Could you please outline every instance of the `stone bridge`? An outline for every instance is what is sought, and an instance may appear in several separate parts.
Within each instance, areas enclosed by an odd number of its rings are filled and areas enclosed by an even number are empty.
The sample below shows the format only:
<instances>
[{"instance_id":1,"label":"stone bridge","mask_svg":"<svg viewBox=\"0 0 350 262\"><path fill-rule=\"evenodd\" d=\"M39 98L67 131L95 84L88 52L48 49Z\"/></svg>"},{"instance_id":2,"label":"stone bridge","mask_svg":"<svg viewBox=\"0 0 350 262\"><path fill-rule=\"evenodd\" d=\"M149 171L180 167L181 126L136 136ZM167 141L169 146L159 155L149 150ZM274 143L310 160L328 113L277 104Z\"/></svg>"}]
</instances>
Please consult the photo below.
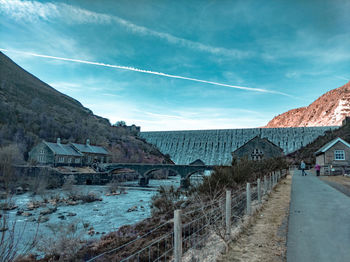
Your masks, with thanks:
<instances>
[{"instance_id":1,"label":"stone bridge","mask_svg":"<svg viewBox=\"0 0 350 262\"><path fill-rule=\"evenodd\" d=\"M185 165L163 164L154 164L132 163L108 163L106 164L100 164L99 167L102 171L110 173L116 170L128 169L136 171L139 175L139 185L143 186L148 185L149 181L150 174L154 171L159 170L170 170L172 171L181 177L181 184L180 182L182 188L187 188L190 184L190 176L196 173L201 172L208 170L213 170L215 166L205 165Z\"/></svg>"}]
</instances>

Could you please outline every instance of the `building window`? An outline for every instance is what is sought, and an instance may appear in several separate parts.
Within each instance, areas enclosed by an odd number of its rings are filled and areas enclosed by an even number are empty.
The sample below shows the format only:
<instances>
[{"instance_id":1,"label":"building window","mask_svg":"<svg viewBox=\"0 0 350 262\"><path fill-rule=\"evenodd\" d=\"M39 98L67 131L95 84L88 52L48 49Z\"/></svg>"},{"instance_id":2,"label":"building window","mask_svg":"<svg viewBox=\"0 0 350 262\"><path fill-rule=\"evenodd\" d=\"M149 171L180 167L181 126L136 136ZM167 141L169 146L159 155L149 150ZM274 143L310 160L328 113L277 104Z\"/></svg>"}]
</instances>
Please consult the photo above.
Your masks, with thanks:
<instances>
[{"instance_id":1,"label":"building window","mask_svg":"<svg viewBox=\"0 0 350 262\"><path fill-rule=\"evenodd\" d=\"M258 149L254 149L252 153L251 154L252 160L254 161L258 161L262 160L263 156L263 152Z\"/></svg>"},{"instance_id":2,"label":"building window","mask_svg":"<svg viewBox=\"0 0 350 262\"><path fill-rule=\"evenodd\" d=\"M44 149L42 149L39 151L40 154L44 154L45 153Z\"/></svg>"},{"instance_id":3,"label":"building window","mask_svg":"<svg viewBox=\"0 0 350 262\"><path fill-rule=\"evenodd\" d=\"M64 163L64 157L59 157L58 162L60 163Z\"/></svg>"},{"instance_id":4,"label":"building window","mask_svg":"<svg viewBox=\"0 0 350 262\"><path fill-rule=\"evenodd\" d=\"M41 162L45 162L45 160L44 156L40 155L38 157L38 162L43 163Z\"/></svg>"},{"instance_id":5,"label":"building window","mask_svg":"<svg viewBox=\"0 0 350 262\"><path fill-rule=\"evenodd\" d=\"M337 160L345 160L345 151L343 150L335 150L334 153L334 159Z\"/></svg>"},{"instance_id":6,"label":"building window","mask_svg":"<svg viewBox=\"0 0 350 262\"><path fill-rule=\"evenodd\" d=\"M92 158L90 157L92 156L88 156L88 163L91 163Z\"/></svg>"},{"instance_id":7,"label":"building window","mask_svg":"<svg viewBox=\"0 0 350 262\"><path fill-rule=\"evenodd\" d=\"M72 162L72 158L68 158L68 163L71 163Z\"/></svg>"},{"instance_id":8,"label":"building window","mask_svg":"<svg viewBox=\"0 0 350 262\"><path fill-rule=\"evenodd\" d=\"M75 161L76 164L79 164L80 163L80 159L78 158L76 158Z\"/></svg>"}]
</instances>

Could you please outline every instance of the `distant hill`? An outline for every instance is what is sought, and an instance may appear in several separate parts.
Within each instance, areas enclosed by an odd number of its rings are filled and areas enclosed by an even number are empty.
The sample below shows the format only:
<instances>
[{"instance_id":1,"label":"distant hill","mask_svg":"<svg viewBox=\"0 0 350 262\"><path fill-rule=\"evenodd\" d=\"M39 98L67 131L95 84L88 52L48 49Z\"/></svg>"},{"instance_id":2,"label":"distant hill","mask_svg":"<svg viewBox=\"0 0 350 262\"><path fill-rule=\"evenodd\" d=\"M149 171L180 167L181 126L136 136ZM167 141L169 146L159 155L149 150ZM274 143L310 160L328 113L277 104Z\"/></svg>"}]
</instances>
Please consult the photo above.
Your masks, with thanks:
<instances>
[{"instance_id":1,"label":"distant hill","mask_svg":"<svg viewBox=\"0 0 350 262\"><path fill-rule=\"evenodd\" d=\"M145 162L156 163L164 161L165 157L153 146L140 139L127 129L112 127L107 119L94 115L91 110L82 106L80 102L66 95L61 93L20 67L0 51L0 146L16 143L25 155L38 142L43 139L50 141L55 141L59 136L64 143L70 141L80 143L84 143L88 137L92 144L97 144L106 146L113 154L113 160L121 162Z\"/></svg>"},{"instance_id":2,"label":"distant hill","mask_svg":"<svg viewBox=\"0 0 350 262\"><path fill-rule=\"evenodd\" d=\"M319 126L340 126L343 120L346 116L350 116L350 82L341 87L332 90L326 93L320 97L318 99L308 106L290 110L273 118L265 127L269 128L284 127L296 127Z\"/></svg>"}]
</instances>

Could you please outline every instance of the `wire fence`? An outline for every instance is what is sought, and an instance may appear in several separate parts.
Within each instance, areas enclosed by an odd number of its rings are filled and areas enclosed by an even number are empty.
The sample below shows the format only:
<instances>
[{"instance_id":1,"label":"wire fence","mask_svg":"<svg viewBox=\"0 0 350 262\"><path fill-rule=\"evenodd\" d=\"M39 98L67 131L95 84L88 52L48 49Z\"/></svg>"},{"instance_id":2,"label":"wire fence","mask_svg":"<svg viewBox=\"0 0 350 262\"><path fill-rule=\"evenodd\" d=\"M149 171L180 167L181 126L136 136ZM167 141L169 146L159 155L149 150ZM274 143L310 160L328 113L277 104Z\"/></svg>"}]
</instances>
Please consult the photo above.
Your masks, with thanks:
<instances>
[{"instance_id":1,"label":"wire fence","mask_svg":"<svg viewBox=\"0 0 350 262\"><path fill-rule=\"evenodd\" d=\"M158 225L147 233L117 247L104 252L86 261L88 262L97 261L143 262L160 261L173 261L178 262L184 253L190 250L192 251L199 250L206 245L208 238L214 233L223 239L227 238L231 228L236 226L245 215L250 215L252 205L260 205L262 197L272 191L274 187L281 179L287 175L287 170L275 172L251 184L248 183L246 188L241 188L233 192L229 192L229 197L219 196L206 202L198 200L198 205L191 209L182 213L179 222L175 218Z\"/></svg>"}]
</instances>

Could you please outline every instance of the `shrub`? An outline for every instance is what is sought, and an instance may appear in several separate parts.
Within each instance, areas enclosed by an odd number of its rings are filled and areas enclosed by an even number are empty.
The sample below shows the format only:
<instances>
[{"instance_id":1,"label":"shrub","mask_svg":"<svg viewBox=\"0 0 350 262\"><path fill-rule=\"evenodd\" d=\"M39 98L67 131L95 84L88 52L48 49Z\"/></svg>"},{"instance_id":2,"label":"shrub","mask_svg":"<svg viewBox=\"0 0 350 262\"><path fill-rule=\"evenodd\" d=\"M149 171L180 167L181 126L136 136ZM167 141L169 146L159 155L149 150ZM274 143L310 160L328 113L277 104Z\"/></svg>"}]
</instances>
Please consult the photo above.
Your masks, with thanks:
<instances>
[{"instance_id":1,"label":"shrub","mask_svg":"<svg viewBox=\"0 0 350 262\"><path fill-rule=\"evenodd\" d=\"M42 238L38 245L37 249L45 254L45 258L49 261L74 261L74 257L83 244L82 238L83 232L78 230L78 224L74 222L70 223L49 224L46 226L50 229L51 233L46 236Z\"/></svg>"},{"instance_id":2,"label":"shrub","mask_svg":"<svg viewBox=\"0 0 350 262\"><path fill-rule=\"evenodd\" d=\"M77 194L76 193L75 187L74 185L76 184L76 180L74 176L75 175L71 175L67 177L65 177L64 185L63 183L62 189L67 192L69 196Z\"/></svg>"},{"instance_id":3,"label":"shrub","mask_svg":"<svg viewBox=\"0 0 350 262\"><path fill-rule=\"evenodd\" d=\"M214 169L214 171L211 176L205 177L202 184L192 190L193 191L197 191L201 194L207 194L211 195L216 194L216 191L222 191L226 189L235 189L239 186L247 182L251 182L256 181L257 178L261 178L271 172L275 170L279 170L288 168L288 164L285 158L273 158L260 161L254 161L243 158L238 161L234 160L232 163L233 165L228 167L226 166L220 166Z\"/></svg>"},{"instance_id":4,"label":"shrub","mask_svg":"<svg viewBox=\"0 0 350 262\"><path fill-rule=\"evenodd\" d=\"M172 214L172 213L175 209L180 207L181 203L183 203L183 194L180 189L181 188L176 188L173 186L168 187L160 186L159 191L159 193L152 197L151 208L152 215L161 214Z\"/></svg>"},{"instance_id":5,"label":"shrub","mask_svg":"<svg viewBox=\"0 0 350 262\"><path fill-rule=\"evenodd\" d=\"M115 178L114 178L110 181L111 182L107 184L109 192L112 193L117 193L117 191L119 187L119 183L117 179Z\"/></svg>"}]
</instances>

